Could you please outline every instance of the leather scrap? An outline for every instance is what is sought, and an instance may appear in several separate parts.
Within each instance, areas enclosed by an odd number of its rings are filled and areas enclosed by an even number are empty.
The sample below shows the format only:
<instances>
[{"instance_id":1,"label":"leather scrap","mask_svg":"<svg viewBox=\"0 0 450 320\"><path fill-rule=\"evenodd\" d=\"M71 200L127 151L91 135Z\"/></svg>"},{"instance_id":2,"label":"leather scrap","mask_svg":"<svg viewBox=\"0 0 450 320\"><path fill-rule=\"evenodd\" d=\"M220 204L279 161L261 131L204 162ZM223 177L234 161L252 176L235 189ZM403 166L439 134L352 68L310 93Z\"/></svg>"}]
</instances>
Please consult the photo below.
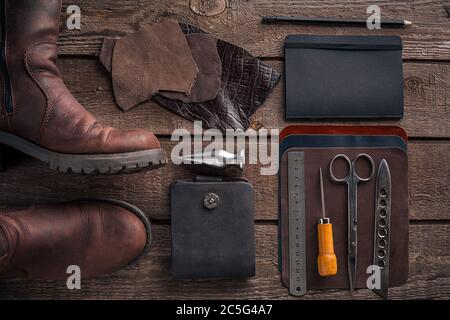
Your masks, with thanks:
<instances>
[{"instance_id":1,"label":"leather scrap","mask_svg":"<svg viewBox=\"0 0 450 320\"><path fill-rule=\"evenodd\" d=\"M217 45L222 64L222 73L220 89L216 99L202 103L184 103L180 101L169 99L156 93L151 99L167 109L191 121L201 120L204 128L216 128L221 130L232 129L247 129L251 123L250 118L265 101L270 94L281 77L280 73L270 66L253 56L244 49L219 39ZM188 35L193 34L204 34L204 32L190 25L184 24L180 24L184 33Z\"/></svg>"},{"instance_id":2,"label":"leather scrap","mask_svg":"<svg viewBox=\"0 0 450 320\"><path fill-rule=\"evenodd\" d=\"M101 62L106 69L107 71L111 72L112 70L112 66L113 52L117 39L109 38L104 38L103 40L102 47L100 53L99 58Z\"/></svg>"},{"instance_id":3,"label":"leather scrap","mask_svg":"<svg viewBox=\"0 0 450 320\"><path fill-rule=\"evenodd\" d=\"M192 88L191 93L187 95L182 93L165 91L160 91L159 94L169 99L179 100L185 103L202 103L217 98L221 83L222 65L217 48L217 39L209 35L203 34L194 34L186 36L186 38L199 71L198 75Z\"/></svg>"},{"instance_id":4,"label":"leather scrap","mask_svg":"<svg viewBox=\"0 0 450 320\"><path fill-rule=\"evenodd\" d=\"M215 99L219 91L221 83L222 64L217 49L217 39L209 35L203 34L194 34L186 36L186 38L190 49L199 71L194 83L189 94L171 91L159 91L159 94L169 99L179 100L185 103L200 103ZM100 61L109 72L111 72L112 66L112 57L115 45L116 39L108 38L104 38L100 56Z\"/></svg>"},{"instance_id":5,"label":"leather scrap","mask_svg":"<svg viewBox=\"0 0 450 320\"><path fill-rule=\"evenodd\" d=\"M221 72L220 86L214 99L202 102L185 102L180 99L169 98L166 93L152 95L151 99L167 109L191 121L202 121L204 128L216 128L221 130L232 129L247 129L250 124L250 118L254 113L265 101L281 78L281 74L277 71L252 55L242 48L218 39L217 44L217 50L222 65ZM206 33L191 25L180 23L181 29L188 39L195 35L207 35ZM100 59L107 70L111 66L109 55L102 52ZM105 38L102 50L110 50L113 39ZM202 64L198 62L199 70L199 79L201 76ZM191 93L197 92L195 82ZM192 40L187 42L192 44Z\"/></svg>"},{"instance_id":6,"label":"leather scrap","mask_svg":"<svg viewBox=\"0 0 450 320\"><path fill-rule=\"evenodd\" d=\"M189 94L197 76L198 70L185 36L183 34L177 21L169 19L128 35L116 41L112 57L112 79L114 92L117 104L125 111L147 100L159 90L172 91Z\"/></svg>"}]
</instances>

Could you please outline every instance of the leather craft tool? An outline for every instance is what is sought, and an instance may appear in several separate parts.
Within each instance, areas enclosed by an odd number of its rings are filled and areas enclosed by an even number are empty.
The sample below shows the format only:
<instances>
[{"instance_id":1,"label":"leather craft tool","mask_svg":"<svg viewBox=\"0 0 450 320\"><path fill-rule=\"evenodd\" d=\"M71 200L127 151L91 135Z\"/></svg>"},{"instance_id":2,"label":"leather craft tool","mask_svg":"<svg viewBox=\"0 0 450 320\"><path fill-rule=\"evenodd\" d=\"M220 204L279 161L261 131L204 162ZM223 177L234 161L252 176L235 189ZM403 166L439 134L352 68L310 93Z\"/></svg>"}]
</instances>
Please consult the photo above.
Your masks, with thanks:
<instances>
[{"instance_id":1,"label":"leather craft tool","mask_svg":"<svg viewBox=\"0 0 450 320\"><path fill-rule=\"evenodd\" d=\"M391 209L391 178L390 169L386 160L383 158L378 170L376 185L375 208L375 226L374 243L373 264L379 268L381 278L380 279L380 286L372 290L385 299L388 297L389 279L390 242L390 231Z\"/></svg>"},{"instance_id":2,"label":"leather craft tool","mask_svg":"<svg viewBox=\"0 0 450 320\"><path fill-rule=\"evenodd\" d=\"M356 25L367 26L367 18L362 19L346 18L315 17L302 17L280 16L266 16L262 17L262 24L288 23L299 24L324 24L328 25L332 24L349 25ZM412 22L405 20L385 19L380 22L381 27L403 27L412 25Z\"/></svg>"},{"instance_id":3,"label":"leather craft tool","mask_svg":"<svg viewBox=\"0 0 450 320\"><path fill-rule=\"evenodd\" d=\"M214 150L214 151L195 154L189 155L184 155L181 157L183 164L187 164L198 165L209 167L217 169L226 169L230 167L235 167L242 171L243 171L245 162L245 151L244 149L236 154L228 152L224 150Z\"/></svg>"},{"instance_id":4,"label":"leather craft tool","mask_svg":"<svg viewBox=\"0 0 450 320\"><path fill-rule=\"evenodd\" d=\"M322 169L320 167L320 178L321 200L322 212L323 218L319 220L318 229L318 240L319 248L318 265L318 269L320 276L324 277L336 275L337 271L337 259L334 251L333 234L332 228L331 219L326 217L325 211L325 207L323 179Z\"/></svg>"},{"instance_id":5,"label":"leather craft tool","mask_svg":"<svg viewBox=\"0 0 450 320\"><path fill-rule=\"evenodd\" d=\"M300 296L305 294L307 290L306 271L306 255L305 222L305 191L304 152L290 152L288 155L288 179L289 201L289 286L290 294L296 296Z\"/></svg>"},{"instance_id":6,"label":"leather craft tool","mask_svg":"<svg viewBox=\"0 0 450 320\"><path fill-rule=\"evenodd\" d=\"M391 148L400 149L406 152L407 148L407 144L406 133L401 130L390 131L387 126L379 126L370 127L370 132L366 132L361 129L356 136L352 134L350 130L344 131L337 131L335 135L332 130L337 130L335 126L330 126L329 130L324 131L324 136L317 132L313 131L302 134L295 131L290 134L285 135L281 138L285 131L281 132L279 148L280 164L284 155L285 157L286 176L287 174L287 152L299 148L333 148L340 147L363 148L368 147ZM284 263L282 261L283 252L288 252L288 241L286 238L286 249L279 249L279 270L282 271L284 264L287 269L288 262ZM284 282L288 288L288 269L284 273L285 277ZM387 136L382 135L381 128L385 128ZM282 232L280 230L279 235L279 242L282 243L281 236ZM328 166L328 157L327 159L323 165ZM376 131L377 135L372 135L372 131ZM286 194L287 192L287 176L286 178ZM286 215L286 231L287 229L287 213ZM315 127L313 126L297 126L300 127ZM317 260L317 253L313 259ZM317 268L314 262L313 267ZM372 130L379 127L381 129ZM340 151L333 154L342 153ZM339 259L341 262L345 259ZM372 253L372 248L369 252ZM343 135L336 135L339 133ZM317 247L316 243L313 244Z\"/></svg>"},{"instance_id":7,"label":"leather craft tool","mask_svg":"<svg viewBox=\"0 0 450 320\"><path fill-rule=\"evenodd\" d=\"M373 159L368 154L360 154L352 161L345 154L337 154L332 160L329 167L331 180L336 183L345 183L347 186L348 223L348 272L350 288L353 291L356 286L357 254L357 196L358 198L357 189L358 183L370 181L374 175L375 167ZM347 176L340 178L336 177L333 172L333 166L336 160L341 159L347 162L349 170ZM371 174L366 178L360 177L357 172L356 165L358 160L363 158L367 159L371 165Z\"/></svg>"},{"instance_id":8,"label":"leather craft tool","mask_svg":"<svg viewBox=\"0 0 450 320\"><path fill-rule=\"evenodd\" d=\"M390 261L389 266L390 272L389 287L399 287L407 281L410 261L408 233L409 228L408 203L408 157L406 152L396 147L378 148L349 146L334 148L294 148L284 153L280 165L279 181L280 237L279 251L280 255L280 267L283 284L289 289L289 219L288 156L290 152L305 152L305 185L306 235L307 286L308 290L344 289L349 290L349 280L347 272L347 207L346 185L334 183L329 176L329 165L332 158L339 154L346 154L350 159L354 159L358 154L365 153L371 156L375 164L375 176L370 182L358 184L358 262L356 288L367 288L367 281L370 275L366 273L368 266L373 265L375 192L376 184L376 174L382 159L386 159L390 167L392 183L392 195L390 229ZM323 171L326 214L331 220L333 227L334 248L338 263L338 271L336 275L331 277L321 277L317 270L318 247L317 238L317 223L321 213L319 170L321 166ZM360 159L357 164L358 175L366 177L370 174L370 162L365 159ZM334 174L341 178L347 173L348 168L345 162L338 160L334 165Z\"/></svg>"}]
</instances>

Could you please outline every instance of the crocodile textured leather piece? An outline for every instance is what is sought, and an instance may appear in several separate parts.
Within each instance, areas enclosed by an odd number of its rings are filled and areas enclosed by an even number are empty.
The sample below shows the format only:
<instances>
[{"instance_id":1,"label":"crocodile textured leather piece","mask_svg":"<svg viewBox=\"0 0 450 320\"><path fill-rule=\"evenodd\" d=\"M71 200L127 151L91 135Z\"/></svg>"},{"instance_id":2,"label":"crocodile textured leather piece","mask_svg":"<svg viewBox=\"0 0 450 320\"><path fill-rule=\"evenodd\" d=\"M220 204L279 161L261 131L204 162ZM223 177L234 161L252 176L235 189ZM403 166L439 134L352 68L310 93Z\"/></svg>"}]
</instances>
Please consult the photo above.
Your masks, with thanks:
<instances>
[{"instance_id":1,"label":"crocodile textured leather piece","mask_svg":"<svg viewBox=\"0 0 450 320\"><path fill-rule=\"evenodd\" d=\"M197 101L201 99L193 99L194 94L189 98L183 99L163 93L154 95L151 99L171 111L191 121L202 121L204 128L231 129L247 129L250 123L250 118L254 113L266 100L281 77L280 73L268 65L253 56L242 48L218 39L217 48L221 63L221 77L218 91L213 93L215 98L201 103L187 101ZM114 40L105 38L100 59L107 70L111 69L111 52ZM206 35L204 32L190 25L179 24L188 39L196 35ZM202 71L206 67L196 59L200 71L199 74L202 78ZM203 86L193 85L192 94L200 89L205 90ZM195 58L195 48L191 47ZM211 90L211 83L207 89ZM215 59L208 62L214 63ZM192 45L194 43L188 40Z\"/></svg>"},{"instance_id":2,"label":"crocodile textured leather piece","mask_svg":"<svg viewBox=\"0 0 450 320\"><path fill-rule=\"evenodd\" d=\"M203 127L208 128L215 128L223 130L228 129L247 129L250 123L250 118L254 113L265 101L281 77L280 73L268 65L253 56L242 48L219 39L217 44L218 50L222 63L222 73L221 86L216 99L203 103L193 103L189 104L174 100L168 99L160 95L155 95L152 99L169 110L191 121L202 121ZM190 25L184 24L180 24L185 34L190 34L203 33L202 31Z\"/></svg>"}]
</instances>

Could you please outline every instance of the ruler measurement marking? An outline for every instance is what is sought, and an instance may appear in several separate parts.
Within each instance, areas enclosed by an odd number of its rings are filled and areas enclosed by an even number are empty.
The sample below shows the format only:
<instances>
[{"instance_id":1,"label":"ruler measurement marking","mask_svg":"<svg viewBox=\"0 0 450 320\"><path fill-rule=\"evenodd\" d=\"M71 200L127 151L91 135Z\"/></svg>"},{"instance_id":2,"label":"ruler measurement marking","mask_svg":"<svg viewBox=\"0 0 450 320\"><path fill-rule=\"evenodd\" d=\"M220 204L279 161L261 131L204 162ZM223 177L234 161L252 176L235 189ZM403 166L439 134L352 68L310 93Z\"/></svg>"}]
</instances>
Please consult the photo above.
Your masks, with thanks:
<instances>
[{"instance_id":1,"label":"ruler measurement marking","mask_svg":"<svg viewBox=\"0 0 450 320\"><path fill-rule=\"evenodd\" d=\"M291 295L300 296L305 294L307 289L306 284L306 256L305 233L305 206L304 165L304 152L288 152L288 168L289 200L289 255L290 291Z\"/></svg>"}]
</instances>

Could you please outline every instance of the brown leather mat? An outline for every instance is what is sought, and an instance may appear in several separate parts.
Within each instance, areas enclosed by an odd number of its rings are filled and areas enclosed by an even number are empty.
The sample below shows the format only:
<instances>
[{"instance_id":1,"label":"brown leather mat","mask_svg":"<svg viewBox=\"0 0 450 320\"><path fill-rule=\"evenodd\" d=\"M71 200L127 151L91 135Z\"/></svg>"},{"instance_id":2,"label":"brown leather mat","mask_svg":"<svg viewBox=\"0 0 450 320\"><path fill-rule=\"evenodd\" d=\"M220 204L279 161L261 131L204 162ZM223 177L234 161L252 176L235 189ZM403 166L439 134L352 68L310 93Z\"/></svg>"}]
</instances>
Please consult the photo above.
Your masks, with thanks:
<instances>
[{"instance_id":1,"label":"brown leather mat","mask_svg":"<svg viewBox=\"0 0 450 320\"><path fill-rule=\"evenodd\" d=\"M305 151L306 228L307 258L307 283L308 289L342 288L349 288L347 269L347 186L343 184L337 184L331 181L329 173L329 165L333 157L338 154L345 154L352 160L360 153L368 153L375 161L375 174L382 159L386 159L390 168L392 180L392 205L391 228L390 271L390 287L401 286L408 279L408 234L409 228L408 205L408 162L407 155L403 150L395 148L365 148L293 148L283 154L280 165L280 210L282 265L282 277L285 284L289 284L288 221L288 195L287 156L290 151ZM365 274L368 266L373 264L374 220L376 173L374 178L368 182L358 184L358 221L357 288L366 288L366 282L369 275ZM334 243L338 264L338 272L336 276L323 278L319 276L317 268L318 247L317 224L322 215L321 206L319 171L320 166L324 174L324 184L326 215L330 218L333 225ZM357 169L361 176L369 171L369 164L366 160L358 161ZM334 170L336 176L344 176L348 168L340 163L336 162Z\"/></svg>"},{"instance_id":2,"label":"brown leather mat","mask_svg":"<svg viewBox=\"0 0 450 320\"><path fill-rule=\"evenodd\" d=\"M292 125L283 129L280 135L280 141L286 137L290 135L309 134L309 135L314 134L323 135L327 134L346 135L375 135L386 136L395 135L401 137L406 143L408 139L406 132L402 128L395 126L357 126L353 125L341 126L319 125Z\"/></svg>"},{"instance_id":3,"label":"brown leather mat","mask_svg":"<svg viewBox=\"0 0 450 320\"><path fill-rule=\"evenodd\" d=\"M181 101L185 103L203 103L215 99L217 96L221 85L222 65L217 48L217 39L212 36L204 34L195 34L191 35L187 35L186 38L198 68L199 72L189 95L176 92L164 91L159 91L160 95L170 99Z\"/></svg>"}]
</instances>

